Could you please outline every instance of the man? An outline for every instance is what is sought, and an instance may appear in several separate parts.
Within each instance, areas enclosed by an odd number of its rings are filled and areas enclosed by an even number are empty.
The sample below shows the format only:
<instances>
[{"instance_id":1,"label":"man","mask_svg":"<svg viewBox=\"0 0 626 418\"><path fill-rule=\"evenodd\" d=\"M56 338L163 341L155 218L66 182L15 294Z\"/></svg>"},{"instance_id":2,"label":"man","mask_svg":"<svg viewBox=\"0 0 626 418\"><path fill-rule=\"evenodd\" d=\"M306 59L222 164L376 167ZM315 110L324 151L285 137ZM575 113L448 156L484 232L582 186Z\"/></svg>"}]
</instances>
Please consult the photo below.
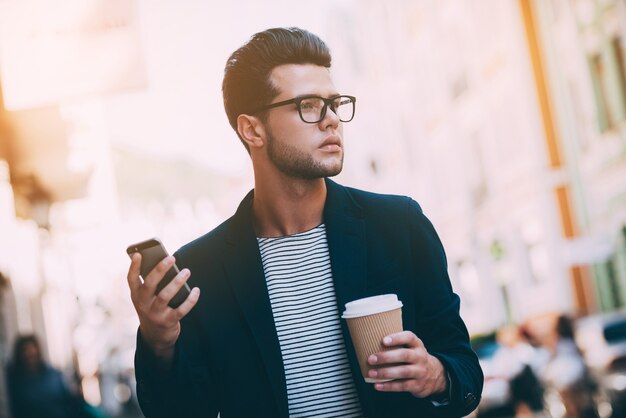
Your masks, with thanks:
<instances>
[{"instance_id":1,"label":"man","mask_svg":"<svg viewBox=\"0 0 626 418\"><path fill-rule=\"evenodd\" d=\"M18 336L14 344L13 357L7 369L7 376L9 405L12 418L38 418L42 417L53 418L77 418L83 416L81 412L83 405L82 398L71 391L64 378L62 373L45 362L41 350L38 338L33 334Z\"/></svg>"},{"instance_id":2,"label":"man","mask_svg":"<svg viewBox=\"0 0 626 418\"><path fill-rule=\"evenodd\" d=\"M180 249L175 255L181 273L155 297L155 286L174 262L174 256L163 261L142 281L139 277L140 255L134 255L128 274L131 296L140 320L136 357L139 400L146 417L232 417L339 416L397 417L464 416L477 407L483 378L476 356L469 347L467 331L459 315L459 300L450 287L443 248L433 228L416 202L406 197L377 195L341 186L327 179L340 173L343 161L342 124L354 118L355 97L340 94L330 78L330 51L317 36L297 28L261 31L231 56L226 65L223 87L225 107L230 123L251 156L256 184L233 216L211 232ZM403 304L404 332L385 337L384 344L393 349L370 356L369 362L380 367L369 376L390 381L368 385L362 377L345 322L339 317L345 303L367 296L396 293ZM166 304L187 280L193 289L186 301L175 310Z\"/></svg>"}]
</instances>

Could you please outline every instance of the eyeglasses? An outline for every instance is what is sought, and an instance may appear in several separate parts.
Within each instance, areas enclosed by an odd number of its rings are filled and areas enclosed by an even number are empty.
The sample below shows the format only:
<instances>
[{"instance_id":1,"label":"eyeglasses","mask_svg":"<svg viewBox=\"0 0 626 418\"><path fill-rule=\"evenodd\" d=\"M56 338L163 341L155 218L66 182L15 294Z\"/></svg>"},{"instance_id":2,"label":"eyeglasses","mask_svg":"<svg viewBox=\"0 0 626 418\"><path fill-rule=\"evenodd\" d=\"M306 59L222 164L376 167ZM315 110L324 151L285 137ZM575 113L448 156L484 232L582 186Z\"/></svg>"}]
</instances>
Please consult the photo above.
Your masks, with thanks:
<instances>
[{"instance_id":1,"label":"eyeglasses","mask_svg":"<svg viewBox=\"0 0 626 418\"><path fill-rule=\"evenodd\" d=\"M317 123L323 120L326 115L328 106L338 117L341 122L349 122L353 119L355 112L355 107L356 97L347 95L339 95L326 98L314 95L307 95L267 105L256 109L254 113L261 111L291 104L295 104L298 110L301 119L306 123Z\"/></svg>"}]
</instances>

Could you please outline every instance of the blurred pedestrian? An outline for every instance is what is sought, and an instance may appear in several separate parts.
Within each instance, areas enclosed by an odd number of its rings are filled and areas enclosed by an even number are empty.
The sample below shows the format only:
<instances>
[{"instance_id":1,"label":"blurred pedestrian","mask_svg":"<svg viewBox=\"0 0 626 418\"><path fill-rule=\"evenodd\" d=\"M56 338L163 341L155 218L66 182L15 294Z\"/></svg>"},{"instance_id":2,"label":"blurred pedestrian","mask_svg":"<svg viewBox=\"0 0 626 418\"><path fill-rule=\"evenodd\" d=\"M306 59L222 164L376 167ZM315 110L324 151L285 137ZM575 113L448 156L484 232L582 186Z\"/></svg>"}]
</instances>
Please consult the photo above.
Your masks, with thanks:
<instances>
[{"instance_id":1,"label":"blurred pedestrian","mask_svg":"<svg viewBox=\"0 0 626 418\"><path fill-rule=\"evenodd\" d=\"M18 337L15 342L13 356L7 371L7 383L9 395L10 408L13 418L76 418L81 417L81 399L69 389L64 380L62 373L44 362L39 343L35 335L24 335Z\"/></svg>"},{"instance_id":2,"label":"blurred pedestrian","mask_svg":"<svg viewBox=\"0 0 626 418\"><path fill-rule=\"evenodd\" d=\"M596 416L592 395L593 384L580 351L574 340L574 331L571 317L562 314L557 320L555 328L556 338L549 363L543 376L546 382L558 391L566 411L564 418L592 418Z\"/></svg>"},{"instance_id":3,"label":"blurred pedestrian","mask_svg":"<svg viewBox=\"0 0 626 418\"><path fill-rule=\"evenodd\" d=\"M506 378L509 382L512 401L516 412L516 417L530 417L544 410L543 394L543 387L538 377L538 371L544 366L548 354L542 349L533 347L525 337L525 333L519 328L515 326L509 326L498 330L497 339L501 346L494 356L494 366L498 374Z\"/></svg>"}]
</instances>

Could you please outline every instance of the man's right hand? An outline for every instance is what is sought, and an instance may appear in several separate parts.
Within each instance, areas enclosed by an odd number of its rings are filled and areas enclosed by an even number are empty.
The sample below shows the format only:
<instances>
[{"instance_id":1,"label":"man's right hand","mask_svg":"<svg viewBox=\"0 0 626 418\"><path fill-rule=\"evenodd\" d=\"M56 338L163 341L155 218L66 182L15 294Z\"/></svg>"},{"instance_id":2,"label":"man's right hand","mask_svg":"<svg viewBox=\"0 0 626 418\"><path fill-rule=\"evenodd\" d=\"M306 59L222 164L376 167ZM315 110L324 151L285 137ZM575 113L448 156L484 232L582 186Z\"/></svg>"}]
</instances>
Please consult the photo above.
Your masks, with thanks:
<instances>
[{"instance_id":1,"label":"man's right hand","mask_svg":"<svg viewBox=\"0 0 626 418\"><path fill-rule=\"evenodd\" d=\"M168 306L168 302L174 297L190 276L190 271L186 269L181 270L175 278L156 295L156 287L165 274L175 263L174 257L170 256L162 260L142 281L140 277L141 254L137 253L132 255L131 262L127 277L132 301L139 318L141 335L163 366L168 366L171 362L173 357L175 344L180 333L180 320L189 313L199 300L200 288L193 288L185 301L175 309Z\"/></svg>"}]
</instances>

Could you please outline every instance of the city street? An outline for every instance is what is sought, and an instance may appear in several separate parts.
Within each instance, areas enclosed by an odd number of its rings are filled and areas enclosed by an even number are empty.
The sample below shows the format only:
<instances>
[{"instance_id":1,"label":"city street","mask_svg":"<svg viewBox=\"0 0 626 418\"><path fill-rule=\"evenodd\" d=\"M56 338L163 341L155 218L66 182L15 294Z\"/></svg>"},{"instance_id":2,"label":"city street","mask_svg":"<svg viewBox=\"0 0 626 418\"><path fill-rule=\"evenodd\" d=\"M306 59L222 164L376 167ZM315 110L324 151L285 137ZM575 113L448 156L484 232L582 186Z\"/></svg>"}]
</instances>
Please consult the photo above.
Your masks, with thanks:
<instances>
[{"instance_id":1,"label":"city street","mask_svg":"<svg viewBox=\"0 0 626 418\"><path fill-rule=\"evenodd\" d=\"M328 258L328 291L355 290L349 279L366 281L364 288L389 293L427 288L459 295L464 346L477 377L478 369L466 342L468 333L485 376L482 400L473 417L626 418L626 0L319 0L309 7L286 0L235 0L221 4L205 0L65 0L61 2L0 0L0 418L11 418L10 399L19 387L27 408L51 386L66 403L84 399L98 418L139 418L134 360L141 312L130 289L144 289L144 276L129 274L128 246L156 236L170 255L231 219L243 197L256 187L260 174L238 124L254 129L267 123L257 155L279 176L296 169L298 182L330 177L339 184L406 202L424 224L417 227L388 208L377 212L360 205L353 224L342 219L338 226L361 228L367 244L351 247L355 234L345 232L334 246L351 262L362 256L364 269L337 267L337 258ZM225 98L223 82L228 57L260 30L301 26L324 40L332 54L332 67L321 69L330 91L296 92L278 103L271 71L260 78L267 92L235 106ZM189 283L203 283L197 306L223 308L238 320L250 312L233 308L240 299L225 256L212 247L199 256L208 273L190 272ZM297 170L324 167L301 147L314 147L294 131L270 128L270 114L288 115L291 124L321 138L316 152L340 168L307 176ZM256 296L270 302L270 274L263 268L259 245L230 267L244 270L257 262L261 288L242 290L243 298ZM406 297L404 324L441 318L422 314L431 302L455 297ZM263 343L258 352L245 357L251 370L280 381L290 370L263 366ZM283 227L263 236L258 218L250 215L248 240L296 236ZM334 213L321 210L332 203L325 183L311 223L321 227ZM230 329L227 315L213 315L202 333ZM293 204L302 196L293 187L282 201L274 197L274 181L270 200ZM307 206L273 211L297 218L309 214ZM219 365L226 376L242 364L224 360ZM369 215L387 226L369 229L361 224ZM423 247L410 235L419 231L431 240ZM273 333L279 320L266 311L267 326ZM49 382L39 386L22 383L34 375ZM455 321L442 321L436 326L422 325L423 334ZM206 378L211 367L184 372ZM180 334L159 331L168 337L168 351ZM407 262L422 273L409 274L400 267ZM335 123L330 134L320 125L330 118ZM279 347L278 332L264 342ZM257 336L251 328L242 327L242 336ZM236 87L255 97L256 88ZM233 300L212 293L217 287ZM154 289L145 300L158 300ZM332 307L343 313L345 302ZM378 257L387 264L374 267ZM257 347L246 339L245 349Z\"/></svg>"}]
</instances>

